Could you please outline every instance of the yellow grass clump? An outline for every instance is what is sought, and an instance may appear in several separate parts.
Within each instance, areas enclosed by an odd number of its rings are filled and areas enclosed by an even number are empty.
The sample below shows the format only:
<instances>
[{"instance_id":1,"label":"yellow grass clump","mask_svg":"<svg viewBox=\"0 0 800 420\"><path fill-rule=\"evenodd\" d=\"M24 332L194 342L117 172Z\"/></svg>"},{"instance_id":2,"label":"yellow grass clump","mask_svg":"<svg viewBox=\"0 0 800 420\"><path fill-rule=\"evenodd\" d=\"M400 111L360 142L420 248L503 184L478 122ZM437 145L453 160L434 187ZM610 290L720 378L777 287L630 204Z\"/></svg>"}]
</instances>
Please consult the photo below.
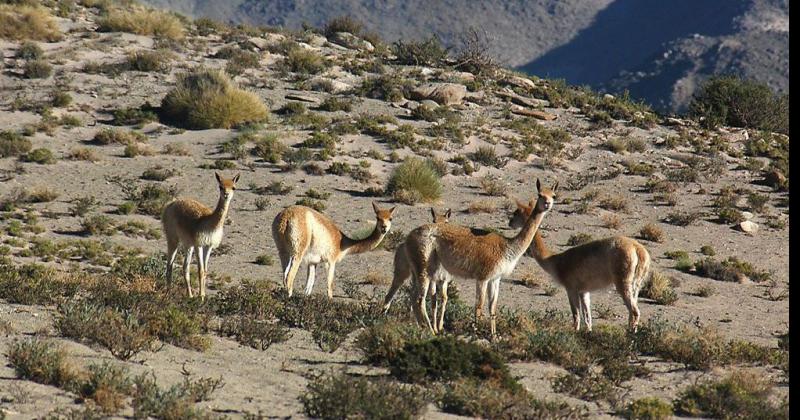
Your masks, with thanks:
<instances>
[{"instance_id":1,"label":"yellow grass clump","mask_svg":"<svg viewBox=\"0 0 800 420\"><path fill-rule=\"evenodd\" d=\"M0 38L12 40L32 40L52 42L61 40L63 36L49 12L45 8L25 5L18 5L0 4Z\"/></svg>"},{"instance_id":2,"label":"yellow grass clump","mask_svg":"<svg viewBox=\"0 0 800 420\"><path fill-rule=\"evenodd\" d=\"M244 123L262 121L267 118L268 111L264 104L255 94L240 89L231 81L229 77L219 70L201 69L191 73L179 76L177 86L165 96L162 102L162 108L163 116L174 123L190 129L231 128Z\"/></svg>"},{"instance_id":3,"label":"yellow grass clump","mask_svg":"<svg viewBox=\"0 0 800 420\"><path fill-rule=\"evenodd\" d=\"M98 21L99 26L98 30L102 32L128 32L140 35L144 35L175 40L182 39L185 34L185 27L179 18L173 14L166 12L140 7L135 7L130 9L118 8L110 9L106 15Z\"/></svg>"}]
</instances>

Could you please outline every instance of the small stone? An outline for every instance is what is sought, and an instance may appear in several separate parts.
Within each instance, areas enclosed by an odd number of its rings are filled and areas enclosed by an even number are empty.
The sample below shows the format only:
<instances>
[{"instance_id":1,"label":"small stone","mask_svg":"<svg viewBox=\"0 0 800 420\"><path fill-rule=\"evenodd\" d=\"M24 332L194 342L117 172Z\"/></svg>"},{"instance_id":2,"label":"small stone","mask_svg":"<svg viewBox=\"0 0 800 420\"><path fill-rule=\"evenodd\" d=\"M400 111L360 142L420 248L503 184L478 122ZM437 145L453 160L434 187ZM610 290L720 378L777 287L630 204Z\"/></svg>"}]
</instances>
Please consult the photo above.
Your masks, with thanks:
<instances>
[{"instance_id":1,"label":"small stone","mask_svg":"<svg viewBox=\"0 0 800 420\"><path fill-rule=\"evenodd\" d=\"M746 233L754 234L758 231L759 227L756 223L755 223L751 221L747 220L742 222L738 225L740 229L740 230Z\"/></svg>"},{"instance_id":2,"label":"small stone","mask_svg":"<svg viewBox=\"0 0 800 420\"><path fill-rule=\"evenodd\" d=\"M752 213L748 211L743 211L742 214L745 220L750 220L754 217L753 213Z\"/></svg>"},{"instance_id":3,"label":"small stone","mask_svg":"<svg viewBox=\"0 0 800 420\"><path fill-rule=\"evenodd\" d=\"M611 100L615 99L615 96L607 93L603 95L603 97L604 99Z\"/></svg>"},{"instance_id":4,"label":"small stone","mask_svg":"<svg viewBox=\"0 0 800 420\"><path fill-rule=\"evenodd\" d=\"M290 93L285 95L285 99L295 100L299 101L312 103L317 104L321 101L317 98L312 96L292 93Z\"/></svg>"}]
</instances>

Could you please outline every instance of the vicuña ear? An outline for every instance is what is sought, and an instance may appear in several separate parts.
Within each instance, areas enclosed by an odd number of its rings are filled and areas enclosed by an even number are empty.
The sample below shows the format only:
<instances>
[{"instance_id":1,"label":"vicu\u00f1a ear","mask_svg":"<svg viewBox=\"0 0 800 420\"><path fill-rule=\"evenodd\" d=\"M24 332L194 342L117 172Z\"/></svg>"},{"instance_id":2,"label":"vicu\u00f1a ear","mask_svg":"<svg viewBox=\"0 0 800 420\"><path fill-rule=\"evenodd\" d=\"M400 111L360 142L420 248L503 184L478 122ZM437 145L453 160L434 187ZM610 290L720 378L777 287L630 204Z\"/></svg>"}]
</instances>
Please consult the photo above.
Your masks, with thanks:
<instances>
[{"instance_id":1,"label":"vicu\u00f1a ear","mask_svg":"<svg viewBox=\"0 0 800 420\"><path fill-rule=\"evenodd\" d=\"M379 212L379 209L376 203L376 202L373 201L372 204L373 209L376 214Z\"/></svg>"},{"instance_id":2,"label":"vicu\u00f1a ear","mask_svg":"<svg viewBox=\"0 0 800 420\"><path fill-rule=\"evenodd\" d=\"M431 215L434 220L436 219L436 215L435 210L432 206L430 209L430 211Z\"/></svg>"},{"instance_id":3,"label":"vicu\u00f1a ear","mask_svg":"<svg viewBox=\"0 0 800 420\"><path fill-rule=\"evenodd\" d=\"M396 206L391 208L388 211L390 216L392 216L396 208Z\"/></svg>"},{"instance_id":4,"label":"vicu\u00f1a ear","mask_svg":"<svg viewBox=\"0 0 800 420\"><path fill-rule=\"evenodd\" d=\"M215 176L218 182L221 183L222 181L221 177L219 173L215 171Z\"/></svg>"},{"instance_id":5,"label":"vicu\u00f1a ear","mask_svg":"<svg viewBox=\"0 0 800 420\"><path fill-rule=\"evenodd\" d=\"M555 193L557 191L559 184L559 183L560 182L556 181L552 188L552 191Z\"/></svg>"},{"instance_id":6,"label":"vicu\u00f1a ear","mask_svg":"<svg viewBox=\"0 0 800 420\"><path fill-rule=\"evenodd\" d=\"M451 211L451 209L447 209L446 214L445 212L445 216L448 220L451 216L452 209Z\"/></svg>"},{"instance_id":7,"label":"vicu\u00f1a ear","mask_svg":"<svg viewBox=\"0 0 800 420\"><path fill-rule=\"evenodd\" d=\"M233 181L234 183L238 183L238 182L240 178L240 173L236 173L238 174L235 177L234 175Z\"/></svg>"},{"instance_id":8,"label":"vicu\u00f1a ear","mask_svg":"<svg viewBox=\"0 0 800 420\"><path fill-rule=\"evenodd\" d=\"M537 178L536 182L537 194L539 191L540 193L542 189L540 180Z\"/></svg>"}]
</instances>

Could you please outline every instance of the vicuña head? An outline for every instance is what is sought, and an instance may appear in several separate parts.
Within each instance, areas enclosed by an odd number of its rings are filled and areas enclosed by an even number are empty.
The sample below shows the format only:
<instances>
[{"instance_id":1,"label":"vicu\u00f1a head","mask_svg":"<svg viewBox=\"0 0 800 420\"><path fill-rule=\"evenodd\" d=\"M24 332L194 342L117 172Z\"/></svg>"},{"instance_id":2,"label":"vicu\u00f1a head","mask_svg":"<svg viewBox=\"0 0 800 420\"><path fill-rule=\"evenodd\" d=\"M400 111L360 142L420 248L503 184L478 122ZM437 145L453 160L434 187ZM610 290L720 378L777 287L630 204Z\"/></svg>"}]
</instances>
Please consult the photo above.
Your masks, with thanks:
<instances>
[{"instance_id":1,"label":"vicu\u00f1a head","mask_svg":"<svg viewBox=\"0 0 800 420\"><path fill-rule=\"evenodd\" d=\"M197 252L197 259L201 299L205 300L206 290L206 278L208 263L212 249L218 247L223 237L223 228L234 192L240 176L239 173L231 179L223 178L220 174L215 172L215 176L219 187L219 196L215 210L210 208L195 200L186 198L178 199L168 204L162 212L162 225L167 243L167 267L165 276L167 283L171 283L172 269L178 251L182 249L185 253L183 268L189 297L193 297L189 269L193 253Z\"/></svg>"},{"instance_id":2,"label":"vicu\u00f1a head","mask_svg":"<svg viewBox=\"0 0 800 420\"><path fill-rule=\"evenodd\" d=\"M613 284L623 300L629 312L629 328L636 330L640 314L637 303L639 291L649 272L651 259L645 247L635 240L622 236L617 236L593 241L579 245L554 255L546 246L538 230L528 252L553 279L566 288L573 317L573 328L579 330L581 317L588 330L592 329L590 292L602 289ZM526 203L516 200L517 208L509 222L511 228L523 227L525 221L533 212L534 202Z\"/></svg>"},{"instance_id":3,"label":"vicu\u00f1a head","mask_svg":"<svg viewBox=\"0 0 800 420\"><path fill-rule=\"evenodd\" d=\"M298 205L287 207L276 216L272 225L272 235L279 253L284 274L284 284L290 297L293 291L293 283L300 265L306 262L308 266L308 278L305 291L307 296L311 293L315 279L316 265L322 262L327 265L327 283L328 297L333 298L333 281L336 263L349 254L366 252L374 249L390 230L395 207L382 210L374 201L372 205L376 220L375 227L370 235L363 239L352 239L343 233L330 218L311 208Z\"/></svg>"},{"instance_id":4,"label":"vicu\u00f1a head","mask_svg":"<svg viewBox=\"0 0 800 420\"><path fill-rule=\"evenodd\" d=\"M481 319L488 287L492 338L496 333L496 310L500 279L511 274L518 261L530 244L544 216L553 206L555 193L555 189L543 188L539 180L536 181L538 197L533 207L535 209L525 222L523 228L514 238L508 238L496 233L476 232L469 228L452 224L430 224L421 226L409 233L405 245L415 284L412 289L416 295L413 307L418 323L423 327L427 326L434 334L442 330L442 321L437 320L435 329L428 316L425 301L433 275L443 269L448 275L475 280L478 298L476 304L476 318ZM443 319L445 306L438 315Z\"/></svg>"}]
</instances>

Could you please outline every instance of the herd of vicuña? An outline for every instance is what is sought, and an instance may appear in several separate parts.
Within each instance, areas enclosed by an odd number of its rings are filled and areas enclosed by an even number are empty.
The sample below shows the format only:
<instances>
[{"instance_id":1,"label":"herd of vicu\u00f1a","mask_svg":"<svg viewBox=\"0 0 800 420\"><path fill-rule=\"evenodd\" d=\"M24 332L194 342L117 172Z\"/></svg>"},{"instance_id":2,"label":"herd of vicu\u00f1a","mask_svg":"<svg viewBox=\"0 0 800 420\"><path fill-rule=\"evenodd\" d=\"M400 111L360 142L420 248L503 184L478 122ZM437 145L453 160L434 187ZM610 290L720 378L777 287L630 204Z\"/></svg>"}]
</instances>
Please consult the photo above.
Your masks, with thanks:
<instances>
[{"instance_id":1,"label":"herd of vicu\u00f1a","mask_svg":"<svg viewBox=\"0 0 800 420\"><path fill-rule=\"evenodd\" d=\"M496 336L496 320L501 278L510 276L522 256L529 255L567 292L575 330L579 330L582 321L590 332L592 328L590 293L614 285L629 312L629 328L635 332L640 315L637 303L639 292L649 273L651 260L648 251L637 241L621 235L592 241L555 254L546 247L539 230L544 216L553 208L558 182L549 189L536 180L537 196L528 203L516 201L517 208L509 222L509 227L521 229L512 237L451 223L449 209L441 215L431 208L432 222L413 229L395 251L392 283L384 301L384 312L388 311L399 288L411 278L412 310L419 325L435 334L443 333L448 286L453 277L476 281L475 318L480 321L488 297L491 337ZM336 264L347 255L373 251L389 232L396 207L384 209L372 202L376 223L371 233L363 239L351 238L339 229L331 218L306 206L292 205L279 212L272 223L272 236L280 258L284 285L288 296L292 296L294 280L302 264L307 265L306 295L312 294L317 264L325 263L328 298L333 298L333 283ZM190 279L191 256L197 256L201 300L205 300L208 265L212 250L221 244L225 222L239 175L229 180L215 173L220 193L216 208L212 209L193 199L179 198L166 206L162 214L162 223L167 243L166 281L171 283L173 266L179 250L184 252L183 270L189 296L194 297ZM433 321L428 317L427 295L431 296Z\"/></svg>"}]
</instances>

